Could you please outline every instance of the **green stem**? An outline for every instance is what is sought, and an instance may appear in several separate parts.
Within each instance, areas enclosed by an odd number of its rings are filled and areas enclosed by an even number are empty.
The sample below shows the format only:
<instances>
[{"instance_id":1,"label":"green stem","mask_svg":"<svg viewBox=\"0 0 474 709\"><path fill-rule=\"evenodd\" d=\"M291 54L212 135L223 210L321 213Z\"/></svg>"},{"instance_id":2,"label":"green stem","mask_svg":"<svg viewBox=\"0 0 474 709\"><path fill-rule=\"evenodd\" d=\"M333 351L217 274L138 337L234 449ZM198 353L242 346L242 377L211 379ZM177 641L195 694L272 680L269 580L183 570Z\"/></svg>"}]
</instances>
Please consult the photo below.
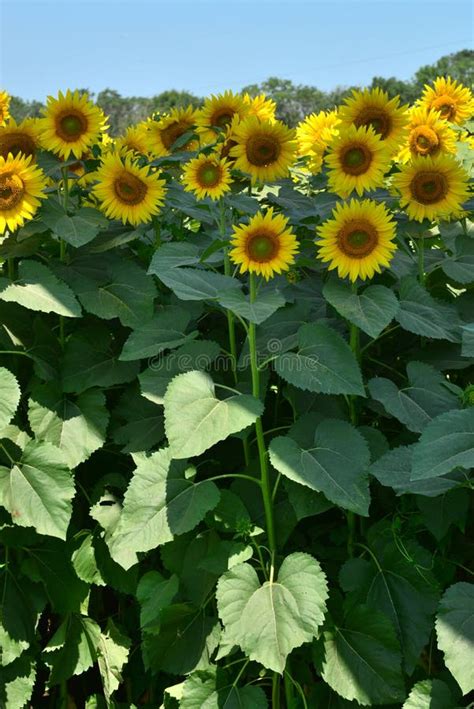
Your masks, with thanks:
<instances>
[{"instance_id":1,"label":"green stem","mask_svg":"<svg viewBox=\"0 0 474 709\"><path fill-rule=\"evenodd\" d=\"M347 517L348 533L347 548L348 554L351 559L354 555L354 543L356 527L356 517L353 511L347 511ZM353 323L350 323L350 347L357 361L360 363L360 359L361 355L360 350L360 335L358 326ZM356 398L354 394L349 397L350 416L351 422L353 426L357 426L358 420L356 406ZM352 292L357 295L357 285L355 281L352 285Z\"/></svg>"},{"instance_id":2,"label":"green stem","mask_svg":"<svg viewBox=\"0 0 474 709\"><path fill-rule=\"evenodd\" d=\"M206 481L213 481L222 479L227 478L232 478L243 479L254 483L260 486L262 481L249 475L233 473L229 473L227 474L223 474L218 476L214 476L210 478L206 478Z\"/></svg>"},{"instance_id":3,"label":"green stem","mask_svg":"<svg viewBox=\"0 0 474 709\"><path fill-rule=\"evenodd\" d=\"M280 709L280 675L276 672L274 672L272 678L272 709Z\"/></svg>"},{"instance_id":4,"label":"green stem","mask_svg":"<svg viewBox=\"0 0 474 709\"><path fill-rule=\"evenodd\" d=\"M418 265L419 283L423 286L425 282L424 259L424 237L422 236L417 240L418 252Z\"/></svg>"},{"instance_id":5,"label":"green stem","mask_svg":"<svg viewBox=\"0 0 474 709\"><path fill-rule=\"evenodd\" d=\"M7 259L8 277L12 282L15 278L15 266L14 259L10 257L10 258Z\"/></svg>"},{"instance_id":6,"label":"green stem","mask_svg":"<svg viewBox=\"0 0 474 709\"><path fill-rule=\"evenodd\" d=\"M259 416L255 423L255 427L260 465L261 479L261 485L265 515L268 540L272 558L272 566L273 566L276 549L276 542L273 513L272 494L263 429L261 418ZM256 324L249 322L249 342L250 358L252 381L252 394L256 399L260 399L260 374L258 366L258 357L256 339ZM250 300L252 304L256 296L256 283L252 272L249 279L250 283Z\"/></svg>"},{"instance_id":7,"label":"green stem","mask_svg":"<svg viewBox=\"0 0 474 709\"><path fill-rule=\"evenodd\" d=\"M67 215L69 200L69 191L68 172L67 168L62 168L63 184L63 207ZM61 348L64 349L65 340L64 323L64 317L60 315L59 318L59 340ZM59 243L60 249L60 261L64 263L66 256L66 242L61 238Z\"/></svg>"},{"instance_id":8,"label":"green stem","mask_svg":"<svg viewBox=\"0 0 474 709\"><path fill-rule=\"evenodd\" d=\"M294 688L291 677L290 661L288 657L286 668L287 668L284 673L284 683L285 697L286 705L287 709L293 709L295 701L294 692Z\"/></svg>"}]
</instances>

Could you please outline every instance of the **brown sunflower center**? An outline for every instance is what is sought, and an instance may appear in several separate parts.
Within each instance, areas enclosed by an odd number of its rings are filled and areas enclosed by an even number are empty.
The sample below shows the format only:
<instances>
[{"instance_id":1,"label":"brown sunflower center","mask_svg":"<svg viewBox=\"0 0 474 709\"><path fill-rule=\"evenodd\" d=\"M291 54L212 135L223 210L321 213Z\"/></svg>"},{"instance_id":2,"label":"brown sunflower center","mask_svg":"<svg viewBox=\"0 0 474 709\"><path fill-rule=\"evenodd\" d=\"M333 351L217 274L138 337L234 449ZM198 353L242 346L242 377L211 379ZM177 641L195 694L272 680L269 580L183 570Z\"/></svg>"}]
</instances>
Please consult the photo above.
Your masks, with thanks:
<instances>
[{"instance_id":1,"label":"brown sunflower center","mask_svg":"<svg viewBox=\"0 0 474 709\"><path fill-rule=\"evenodd\" d=\"M412 131L409 139L411 151L423 156L435 153L438 151L439 145L439 139L436 133L432 129L427 126L419 126Z\"/></svg>"},{"instance_id":2,"label":"brown sunflower center","mask_svg":"<svg viewBox=\"0 0 474 709\"><path fill-rule=\"evenodd\" d=\"M220 128L224 128L231 123L232 119L235 114L235 111L229 107L224 107L217 110L212 114L210 122L212 126Z\"/></svg>"},{"instance_id":3,"label":"brown sunflower center","mask_svg":"<svg viewBox=\"0 0 474 709\"><path fill-rule=\"evenodd\" d=\"M179 138L191 129L192 125L184 121L175 121L160 131L161 139L164 146L168 151ZM191 141L180 147L183 151L188 147Z\"/></svg>"},{"instance_id":4,"label":"brown sunflower center","mask_svg":"<svg viewBox=\"0 0 474 709\"><path fill-rule=\"evenodd\" d=\"M207 162L202 164L199 168L196 176L199 183L204 187L215 187L219 182L221 178L221 170L220 166L216 164L211 162Z\"/></svg>"},{"instance_id":5,"label":"brown sunflower center","mask_svg":"<svg viewBox=\"0 0 474 709\"><path fill-rule=\"evenodd\" d=\"M123 172L114 182L114 191L116 196L119 200L127 205L132 206L140 204L144 199L147 193L147 186L141 179L129 172Z\"/></svg>"},{"instance_id":6,"label":"brown sunflower center","mask_svg":"<svg viewBox=\"0 0 474 709\"><path fill-rule=\"evenodd\" d=\"M35 154L35 143L32 137L25 133L13 133L0 136L0 155L6 159L10 152L15 157L20 153L27 157Z\"/></svg>"},{"instance_id":7,"label":"brown sunflower center","mask_svg":"<svg viewBox=\"0 0 474 709\"><path fill-rule=\"evenodd\" d=\"M56 132L63 141L68 142L73 142L78 140L88 129L88 122L86 116L82 113L73 109L69 109L59 114L56 119Z\"/></svg>"},{"instance_id":8,"label":"brown sunflower center","mask_svg":"<svg viewBox=\"0 0 474 709\"><path fill-rule=\"evenodd\" d=\"M11 173L6 173L0 176L0 211L5 211L15 208L21 201L25 193L25 189L23 181L18 175Z\"/></svg>"},{"instance_id":9,"label":"brown sunflower center","mask_svg":"<svg viewBox=\"0 0 474 709\"><path fill-rule=\"evenodd\" d=\"M278 160L281 151L281 147L279 141L269 135L256 135L249 138L246 145L246 153L249 163L258 167L262 167L270 165Z\"/></svg>"},{"instance_id":10,"label":"brown sunflower center","mask_svg":"<svg viewBox=\"0 0 474 709\"><path fill-rule=\"evenodd\" d=\"M454 119L456 112L456 103L450 96L446 95L442 95L435 98L431 104L431 108L439 112L444 119L449 121Z\"/></svg>"},{"instance_id":11,"label":"brown sunflower center","mask_svg":"<svg viewBox=\"0 0 474 709\"><path fill-rule=\"evenodd\" d=\"M372 161L372 154L368 147L360 144L351 145L344 148L341 155L341 161L345 172L356 176L365 173L369 168Z\"/></svg>"},{"instance_id":12,"label":"brown sunflower center","mask_svg":"<svg viewBox=\"0 0 474 709\"><path fill-rule=\"evenodd\" d=\"M246 244L246 249L248 258L259 263L265 263L271 261L278 251L278 243L277 236L274 234L263 230L259 230L250 236Z\"/></svg>"},{"instance_id":13,"label":"brown sunflower center","mask_svg":"<svg viewBox=\"0 0 474 709\"><path fill-rule=\"evenodd\" d=\"M355 219L349 221L340 228L337 238L337 242L340 249L344 254L352 258L361 259L369 255L376 247L378 243L378 235L377 230L372 223L363 219Z\"/></svg>"},{"instance_id":14,"label":"brown sunflower center","mask_svg":"<svg viewBox=\"0 0 474 709\"><path fill-rule=\"evenodd\" d=\"M357 127L364 126L371 126L377 134L379 134L382 139L384 139L388 136L392 129L392 121L390 116L382 109L375 107L367 107L360 112L354 122Z\"/></svg>"},{"instance_id":15,"label":"brown sunflower center","mask_svg":"<svg viewBox=\"0 0 474 709\"><path fill-rule=\"evenodd\" d=\"M410 188L413 198L422 204L434 204L442 200L448 192L448 183L445 176L439 172L431 171L424 171L416 174L413 178L410 184Z\"/></svg>"}]
</instances>

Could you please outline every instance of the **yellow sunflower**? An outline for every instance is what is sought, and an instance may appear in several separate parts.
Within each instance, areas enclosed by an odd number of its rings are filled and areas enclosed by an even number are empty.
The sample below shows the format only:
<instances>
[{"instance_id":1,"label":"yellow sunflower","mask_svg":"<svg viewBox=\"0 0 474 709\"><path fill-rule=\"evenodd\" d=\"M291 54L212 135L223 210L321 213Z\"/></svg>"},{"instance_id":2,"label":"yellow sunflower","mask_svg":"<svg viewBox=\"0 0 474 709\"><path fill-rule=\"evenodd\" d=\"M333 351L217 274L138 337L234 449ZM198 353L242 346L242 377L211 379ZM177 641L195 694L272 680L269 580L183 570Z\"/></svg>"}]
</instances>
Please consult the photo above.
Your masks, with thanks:
<instances>
[{"instance_id":1,"label":"yellow sunflower","mask_svg":"<svg viewBox=\"0 0 474 709\"><path fill-rule=\"evenodd\" d=\"M248 272L263 276L266 280L283 271L287 271L294 262L299 248L296 236L288 226L288 219L279 214L274 216L273 208L269 208L266 213L260 212L250 219L249 225L233 226L234 234L231 242L233 247L229 253L230 258L235 264L240 265L240 273Z\"/></svg>"},{"instance_id":2,"label":"yellow sunflower","mask_svg":"<svg viewBox=\"0 0 474 709\"><path fill-rule=\"evenodd\" d=\"M32 156L27 157L22 155L14 156L10 154L6 159L0 155L0 233L3 234L7 228L12 231L34 216L40 204L40 200L45 198L44 191L46 187L46 179L41 169L32 163Z\"/></svg>"},{"instance_id":3,"label":"yellow sunflower","mask_svg":"<svg viewBox=\"0 0 474 709\"><path fill-rule=\"evenodd\" d=\"M186 163L183 169L183 184L186 191L190 191L194 193L199 200L208 197L214 200L220 199L224 194L230 190L230 185L232 181L229 164L226 160L214 155L202 155Z\"/></svg>"},{"instance_id":4,"label":"yellow sunflower","mask_svg":"<svg viewBox=\"0 0 474 709\"><path fill-rule=\"evenodd\" d=\"M389 99L388 94L379 88L371 89L364 89L363 91L353 90L352 97L346 98L339 110L340 119L344 125L354 124L358 127L371 125L375 131L386 143L388 148L394 153L402 142L408 120L407 106L400 106L400 97Z\"/></svg>"},{"instance_id":5,"label":"yellow sunflower","mask_svg":"<svg viewBox=\"0 0 474 709\"><path fill-rule=\"evenodd\" d=\"M104 157L101 165L95 174L98 182L93 189L94 195L99 199L103 211L109 218L121 220L124 224L128 222L135 226L141 223L146 223L159 212L164 200L165 190L165 182L159 178L159 173L150 171L149 167L139 167L133 160L133 155L130 153L124 156L116 153L110 153Z\"/></svg>"},{"instance_id":6,"label":"yellow sunflower","mask_svg":"<svg viewBox=\"0 0 474 709\"><path fill-rule=\"evenodd\" d=\"M254 116L249 116L238 124L233 131L233 139L236 145L230 149L230 156L235 158L235 168L250 174L252 183L272 182L288 176L289 169L295 160L296 150L295 132L279 121L260 121Z\"/></svg>"},{"instance_id":7,"label":"yellow sunflower","mask_svg":"<svg viewBox=\"0 0 474 709\"><path fill-rule=\"evenodd\" d=\"M433 86L425 85L425 89L419 102L428 109L438 111L445 120L461 125L474 114L474 99L470 90L466 87L450 78L438 77L434 82Z\"/></svg>"},{"instance_id":8,"label":"yellow sunflower","mask_svg":"<svg viewBox=\"0 0 474 709\"><path fill-rule=\"evenodd\" d=\"M113 148L118 152L123 150L126 152L132 151L146 156L150 150L148 130L148 125L143 122L136 125L128 127L123 136L116 138L113 144Z\"/></svg>"},{"instance_id":9,"label":"yellow sunflower","mask_svg":"<svg viewBox=\"0 0 474 709\"><path fill-rule=\"evenodd\" d=\"M154 156L159 157L170 155L173 144L182 136L194 130L196 123L196 110L191 106L184 108L175 108L167 115L154 119L150 119L147 123L147 127L149 147L150 151ZM196 139L192 139L188 142L179 148L179 152L192 151L198 149L199 143Z\"/></svg>"},{"instance_id":10,"label":"yellow sunflower","mask_svg":"<svg viewBox=\"0 0 474 709\"><path fill-rule=\"evenodd\" d=\"M8 119L10 115L9 112L10 98L9 94L5 91L0 90L0 126L4 125L4 124Z\"/></svg>"},{"instance_id":11,"label":"yellow sunflower","mask_svg":"<svg viewBox=\"0 0 474 709\"><path fill-rule=\"evenodd\" d=\"M275 121L276 104L272 99L268 98L264 93L253 97L246 93L243 96L244 103L248 106L248 115L254 115L261 120L266 121Z\"/></svg>"},{"instance_id":12,"label":"yellow sunflower","mask_svg":"<svg viewBox=\"0 0 474 709\"><path fill-rule=\"evenodd\" d=\"M338 126L340 122L337 111L322 111L310 115L297 126L296 131L296 136L298 147L298 156L309 158L308 167L313 174L317 174L321 170L323 162L323 155L329 143L334 137L338 135Z\"/></svg>"},{"instance_id":13,"label":"yellow sunflower","mask_svg":"<svg viewBox=\"0 0 474 709\"><path fill-rule=\"evenodd\" d=\"M396 231L395 224L385 206L368 199L361 201L352 199L349 203L338 203L333 211L333 217L317 228L318 234L318 257L324 262L329 262L329 270L336 269L341 278L348 277L353 283L358 279L372 278L375 272L381 272L382 268L388 266L397 247L393 241Z\"/></svg>"},{"instance_id":14,"label":"yellow sunflower","mask_svg":"<svg viewBox=\"0 0 474 709\"><path fill-rule=\"evenodd\" d=\"M328 183L331 190L342 197L346 198L355 190L360 197L365 190L372 190L382 185L391 160L389 152L384 142L371 126L363 126L357 127L352 125L340 131L339 135L331 142L326 160L329 167L328 174Z\"/></svg>"},{"instance_id":15,"label":"yellow sunflower","mask_svg":"<svg viewBox=\"0 0 474 709\"><path fill-rule=\"evenodd\" d=\"M429 156L415 158L409 163L402 167L401 171L393 177L392 188L395 194L400 193L400 204L406 211L410 219L421 221L426 218L430 220L438 218L447 218L461 209L461 205L468 198L468 176L465 171L453 157L441 154L433 158Z\"/></svg>"},{"instance_id":16,"label":"yellow sunflower","mask_svg":"<svg viewBox=\"0 0 474 709\"><path fill-rule=\"evenodd\" d=\"M456 153L456 134L445 120L441 118L439 112L430 110L423 106L413 107L410 111L410 122L408 126L408 137L407 142L398 155L399 162L406 162L412 157L425 156L429 155L433 157L439 154L448 152L452 153Z\"/></svg>"},{"instance_id":17,"label":"yellow sunflower","mask_svg":"<svg viewBox=\"0 0 474 709\"><path fill-rule=\"evenodd\" d=\"M39 146L39 136L40 130L37 119L31 118L26 118L19 125L12 117L5 125L0 127L0 155L7 159L9 153L15 156L21 153L25 156L34 156Z\"/></svg>"},{"instance_id":18,"label":"yellow sunflower","mask_svg":"<svg viewBox=\"0 0 474 709\"><path fill-rule=\"evenodd\" d=\"M104 113L90 101L87 94L80 94L77 90L72 93L69 89L65 95L59 91L58 98L48 97L46 107L43 112L45 117L38 122L42 130L41 141L44 148L57 154L67 160L72 155L79 158L83 153L97 141L105 124Z\"/></svg>"},{"instance_id":19,"label":"yellow sunflower","mask_svg":"<svg viewBox=\"0 0 474 709\"><path fill-rule=\"evenodd\" d=\"M200 136L203 145L214 143L223 130L227 128L235 117L242 119L249 114L250 108L249 104L240 96L230 91L226 91L222 94L212 95L204 101L203 107L198 111L196 121L197 131Z\"/></svg>"}]
</instances>

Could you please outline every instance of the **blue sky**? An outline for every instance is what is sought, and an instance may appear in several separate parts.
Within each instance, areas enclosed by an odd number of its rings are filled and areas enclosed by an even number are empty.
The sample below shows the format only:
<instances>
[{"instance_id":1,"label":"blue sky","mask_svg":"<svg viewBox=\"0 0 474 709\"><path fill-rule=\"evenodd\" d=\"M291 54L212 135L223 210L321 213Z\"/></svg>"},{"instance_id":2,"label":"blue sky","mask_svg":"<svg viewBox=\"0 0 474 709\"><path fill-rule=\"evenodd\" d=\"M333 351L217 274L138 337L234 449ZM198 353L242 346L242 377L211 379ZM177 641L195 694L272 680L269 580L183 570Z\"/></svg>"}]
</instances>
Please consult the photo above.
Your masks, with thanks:
<instances>
[{"instance_id":1,"label":"blue sky","mask_svg":"<svg viewBox=\"0 0 474 709\"><path fill-rule=\"evenodd\" d=\"M86 88L95 92L107 87L114 88L124 95L150 96L169 88L184 89L203 95L228 89L238 90L247 84L260 82L272 75L328 90L338 85L365 84L375 75L409 78L420 65L433 62L442 55L473 46L472 3L463 0L260 0L139 0L0 0L0 86L26 99L40 98L66 88Z\"/></svg>"}]
</instances>

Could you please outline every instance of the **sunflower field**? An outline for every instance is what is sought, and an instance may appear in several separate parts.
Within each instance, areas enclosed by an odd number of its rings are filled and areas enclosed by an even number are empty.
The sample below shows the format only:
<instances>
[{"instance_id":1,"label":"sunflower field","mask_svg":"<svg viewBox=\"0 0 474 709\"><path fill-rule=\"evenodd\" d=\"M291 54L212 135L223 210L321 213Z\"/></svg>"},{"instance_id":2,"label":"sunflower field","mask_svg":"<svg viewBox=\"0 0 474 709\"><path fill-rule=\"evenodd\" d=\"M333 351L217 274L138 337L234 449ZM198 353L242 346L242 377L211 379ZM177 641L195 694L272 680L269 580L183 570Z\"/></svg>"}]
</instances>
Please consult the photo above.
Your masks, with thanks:
<instances>
[{"instance_id":1,"label":"sunflower field","mask_svg":"<svg viewBox=\"0 0 474 709\"><path fill-rule=\"evenodd\" d=\"M377 706L447 709L468 706L474 686L474 608L471 470L474 466L474 204L470 188L474 151L474 100L468 87L441 76L409 107L379 89L356 91L334 110L310 115L293 130L275 118L275 104L266 97L229 92L208 97L201 108L178 108L130 127L122 137L110 137L105 114L84 93L69 91L48 98L42 117L18 122L9 117L9 94L0 91L0 706L8 708L307 709Z\"/></svg>"}]
</instances>

